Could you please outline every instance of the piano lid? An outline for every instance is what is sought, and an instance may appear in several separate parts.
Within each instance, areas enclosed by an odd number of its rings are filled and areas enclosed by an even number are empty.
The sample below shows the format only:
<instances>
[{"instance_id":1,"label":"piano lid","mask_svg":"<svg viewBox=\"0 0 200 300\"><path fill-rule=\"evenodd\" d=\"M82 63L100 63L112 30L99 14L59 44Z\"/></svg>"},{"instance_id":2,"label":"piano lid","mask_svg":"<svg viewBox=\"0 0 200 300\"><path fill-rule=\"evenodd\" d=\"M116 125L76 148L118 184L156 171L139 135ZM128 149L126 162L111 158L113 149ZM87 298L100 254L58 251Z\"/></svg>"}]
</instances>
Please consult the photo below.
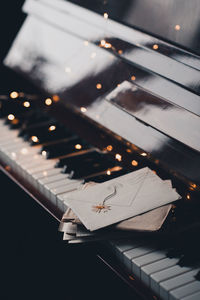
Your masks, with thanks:
<instances>
[{"instance_id":1,"label":"piano lid","mask_svg":"<svg viewBox=\"0 0 200 300\"><path fill-rule=\"evenodd\" d=\"M81 7L65 1L39 0L41 1L27 0L24 6L24 10L28 15L5 60L5 64L25 76L47 95L58 95L60 100L53 104L54 109L61 107L64 115L64 108L68 107L82 114L89 119L127 141L132 143L139 153L147 153L148 158L161 163L165 168L190 182L200 183L199 169L200 165L200 96L200 60L198 56L161 39L112 20L105 13L101 15ZM124 82L130 86L124 90Z\"/></svg>"}]
</instances>

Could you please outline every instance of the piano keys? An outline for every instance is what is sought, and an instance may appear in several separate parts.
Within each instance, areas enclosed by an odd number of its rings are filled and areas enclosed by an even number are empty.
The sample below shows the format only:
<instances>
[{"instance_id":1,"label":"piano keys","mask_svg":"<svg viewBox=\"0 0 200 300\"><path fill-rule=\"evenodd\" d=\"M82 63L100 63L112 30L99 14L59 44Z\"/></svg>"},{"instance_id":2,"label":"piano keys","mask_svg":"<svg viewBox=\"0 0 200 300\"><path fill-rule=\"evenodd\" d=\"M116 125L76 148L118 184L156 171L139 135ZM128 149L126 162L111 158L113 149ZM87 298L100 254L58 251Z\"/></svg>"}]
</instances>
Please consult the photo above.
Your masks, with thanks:
<instances>
[{"instance_id":1,"label":"piano keys","mask_svg":"<svg viewBox=\"0 0 200 300\"><path fill-rule=\"evenodd\" d=\"M117 259L117 269L124 269L127 282L140 280L155 295L163 299L199 299L199 259L198 248L195 244L195 236L199 231L199 141L199 79L200 61L198 55L181 47L181 42L177 45L114 21L103 13L99 15L73 4L66 2L45 0L36 2L29 0L25 4L23 9L28 15L4 62L9 67L28 78L42 93L34 99L25 94L15 98L7 96L2 98L1 120L0 159L4 170L20 182L52 214L59 220L66 209L65 195L82 187L84 182L91 181L102 182L148 165L164 179L171 178L183 199L172 211L158 235L135 237L133 241L124 240L105 242ZM175 243L177 236L188 230L188 236L178 238L182 246L183 250ZM192 249L188 248L184 239L189 241ZM128 81L129 89L122 89ZM167 121L176 123L170 127ZM194 254L194 261L190 261L190 256ZM33 38L37 32L37 39Z\"/></svg>"}]
</instances>

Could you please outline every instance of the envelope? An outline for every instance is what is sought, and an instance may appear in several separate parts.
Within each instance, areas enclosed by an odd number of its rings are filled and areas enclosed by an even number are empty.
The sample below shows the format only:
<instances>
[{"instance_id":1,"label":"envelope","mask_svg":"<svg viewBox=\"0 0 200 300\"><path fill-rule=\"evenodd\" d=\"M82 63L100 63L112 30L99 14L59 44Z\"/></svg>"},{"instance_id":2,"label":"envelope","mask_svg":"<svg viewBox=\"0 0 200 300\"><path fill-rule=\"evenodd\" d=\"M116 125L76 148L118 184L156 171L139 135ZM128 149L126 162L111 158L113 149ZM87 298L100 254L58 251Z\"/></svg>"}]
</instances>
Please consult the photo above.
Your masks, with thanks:
<instances>
[{"instance_id":1,"label":"envelope","mask_svg":"<svg viewBox=\"0 0 200 300\"><path fill-rule=\"evenodd\" d=\"M103 183L92 186L90 188L75 192L76 193L71 193L66 197L65 202L73 211L88 230L93 231L119 222L141 214L177 200L181 198L178 193L164 181L155 174L147 167L127 174Z\"/></svg>"}]
</instances>

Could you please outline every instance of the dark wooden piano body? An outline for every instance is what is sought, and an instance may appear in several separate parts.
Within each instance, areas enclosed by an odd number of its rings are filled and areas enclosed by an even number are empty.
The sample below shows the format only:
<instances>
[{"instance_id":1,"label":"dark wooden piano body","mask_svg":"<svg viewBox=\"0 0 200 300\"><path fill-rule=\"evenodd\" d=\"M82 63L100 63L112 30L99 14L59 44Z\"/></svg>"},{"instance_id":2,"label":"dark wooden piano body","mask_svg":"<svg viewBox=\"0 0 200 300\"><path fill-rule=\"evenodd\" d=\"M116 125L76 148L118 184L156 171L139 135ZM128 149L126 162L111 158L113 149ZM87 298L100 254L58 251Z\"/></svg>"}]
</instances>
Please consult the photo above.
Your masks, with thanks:
<instances>
[{"instance_id":1,"label":"dark wooden piano body","mask_svg":"<svg viewBox=\"0 0 200 300\"><path fill-rule=\"evenodd\" d=\"M40 1L29 0L24 5L23 9L28 15L11 48L3 63L27 80L43 95L38 105L42 107L44 97L50 96L60 100L53 102L49 112L67 126L101 149L110 144L114 145L117 152L122 154L125 164L131 163L131 155L126 151L128 147L141 161L162 174L164 178L171 178L183 197L179 210L192 205L198 208L200 178L199 174L200 160L199 152L200 148L199 136L200 128L199 116L200 112L200 56L199 17L200 6L197 1L123 1L123 3L112 1L84 1L74 1L78 6L68 2L44 0ZM7 174L17 182L53 215L59 220L62 214L53 207L34 190L13 173ZM177 230L182 230L190 224L190 217L187 221L178 213ZM194 225L199 225L196 220ZM127 281L133 280L127 277Z\"/></svg>"}]
</instances>

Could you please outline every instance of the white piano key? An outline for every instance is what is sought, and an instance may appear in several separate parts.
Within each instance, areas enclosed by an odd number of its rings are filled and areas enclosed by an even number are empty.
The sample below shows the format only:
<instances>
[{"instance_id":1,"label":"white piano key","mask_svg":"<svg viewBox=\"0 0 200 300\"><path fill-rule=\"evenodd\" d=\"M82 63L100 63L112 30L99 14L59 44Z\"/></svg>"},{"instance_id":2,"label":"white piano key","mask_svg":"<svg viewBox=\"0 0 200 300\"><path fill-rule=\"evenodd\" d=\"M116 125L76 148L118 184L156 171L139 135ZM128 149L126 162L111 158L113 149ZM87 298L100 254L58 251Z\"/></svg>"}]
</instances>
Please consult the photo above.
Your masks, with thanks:
<instances>
[{"instance_id":1,"label":"white piano key","mask_svg":"<svg viewBox=\"0 0 200 300\"><path fill-rule=\"evenodd\" d=\"M146 265L150 264L159 260L166 258L166 251L164 250L158 250L151 252L145 255L138 257L134 259L132 259L132 271L136 277L141 278L141 268Z\"/></svg>"},{"instance_id":2,"label":"white piano key","mask_svg":"<svg viewBox=\"0 0 200 300\"><path fill-rule=\"evenodd\" d=\"M123 255L123 260L124 264L129 272L133 271L132 270L132 259L138 257L139 257L148 253L153 252L151 251L155 250L155 247L144 245L145 246L137 247L135 248L124 252Z\"/></svg>"},{"instance_id":3,"label":"white piano key","mask_svg":"<svg viewBox=\"0 0 200 300\"><path fill-rule=\"evenodd\" d=\"M38 180L38 187L39 191L43 193L45 188L47 187L45 186L52 183L56 183L55 184L59 181L59 182L68 178L69 177L65 174L63 174L59 172L59 173L52 176L46 177L44 177Z\"/></svg>"},{"instance_id":4,"label":"white piano key","mask_svg":"<svg viewBox=\"0 0 200 300\"><path fill-rule=\"evenodd\" d=\"M196 292L196 293L190 295L186 297L182 298L182 300L199 300L200 298L200 292Z\"/></svg>"},{"instance_id":5,"label":"white piano key","mask_svg":"<svg viewBox=\"0 0 200 300\"><path fill-rule=\"evenodd\" d=\"M42 171L32 174L32 177L34 186L38 188L39 190L39 180L44 178L48 178L50 177L61 173L61 169L57 168L52 167L54 168L50 169L49 169L45 171Z\"/></svg>"},{"instance_id":6,"label":"white piano key","mask_svg":"<svg viewBox=\"0 0 200 300\"><path fill-rule=\"evenodd\" d=\"M135 240L137 241L129 240L122 240L118 241L114 241L113 246L115 249L116 256L117 256L122 263L123 259L123 256L124 252L135 248L142 245L143 243L144 245L144 241L140 240L142 241Z\"/></svg>"},{"instance_id":7,"label":"white piano key","mask_svg":"<svg viewBox=\"0 0 200 300\"><path fill-rule=\"evenodd\" d=\"M180 287L173 290L169 292L169 300L178 300L182 299L187 296L193 294L197 292L200 292L200 281L194 280L196 281L193 281Z\"/></svg>"},{"instance_id":8,"label":"white piano key","mask_svg":"<svg viewBox=\"0 0 200 300\"><path fill-rule=\"evenodd\" d=\"M170 290L174 289L182 285L184 285L191 282L195 279L194 276L195 276L199 269L195 269L195 270L190 271L175 277L175 278L170 279L166 281L160 283L160 295L161 299L168 300L169 296L169 294Z\"/></svg>"},{"instance_id":9,"label":"white piano key","mask_svg":"<svg viewBox=\"0 0 200 300\"><path fill-rule=\"evenodd\" d=\"M141 270L141 279L142 281L145 285L150 286L150 278L151 274L155 274L154 273L159 271L164 270L172 266L176 265L177 262L178 264L179 259L177 258L165 258L160 260L159 260L148 265L142 267Z\"/></svg>"},{"instance_id":10,"label":"white piano key","mask_svg":"<svg viewBox=\"0 0 200 300\"><path fill-rule=\"evenodd\" d=\"M162 270L151 275L150 278L150 285L152 290L158 295L159 295L159 287L161 282L171 278L187 272L191 270L191 268L189 267L181 267L178 265L174 265L176 266L173 266L164 270Z\"/></svg>"}]
</instances>

